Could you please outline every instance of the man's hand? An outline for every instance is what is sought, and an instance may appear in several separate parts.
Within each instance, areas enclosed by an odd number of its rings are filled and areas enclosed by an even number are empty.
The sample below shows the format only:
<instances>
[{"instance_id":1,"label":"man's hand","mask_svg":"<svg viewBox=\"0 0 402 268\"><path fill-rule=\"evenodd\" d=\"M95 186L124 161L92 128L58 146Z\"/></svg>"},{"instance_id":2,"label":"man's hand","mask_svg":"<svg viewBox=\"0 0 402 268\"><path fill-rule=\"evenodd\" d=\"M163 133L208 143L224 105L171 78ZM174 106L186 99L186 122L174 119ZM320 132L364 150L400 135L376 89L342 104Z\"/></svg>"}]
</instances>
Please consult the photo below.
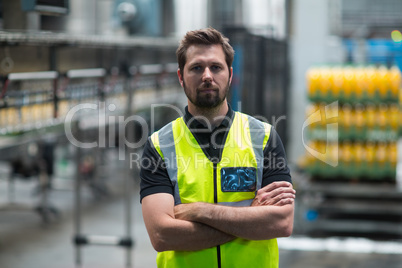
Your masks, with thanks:
<instances>
[{"instance_id":1,"label":"man's hand","mask_svg":"<svg viewBox=\"0 0 402 268\"><path fill-rule=\"evenodd\" d=\"M203 224L216 229L233 237L238 237L250 240L265 240L280 237L286 237L291 235L293 227L293 219L295 191L290 183L285 181L281 181L272 183L257 191L257 194L250 207L231 207L222 205L198 202L194 203L176 205L174 208L174 219L179 220ZM253 229L248 227L253 225Z\"/></svg>"},{"instance_id":2,"label":"man's hand","mask_svg":"<svg viewBox=\"0 0 402 268\"><path fill-rule=\"evenodd\" d=\"M257 191L257 194L252 203L251 206L283 206L289 204L293 204L294 202L296 192L293 188L292 184L288 182L284 181L277 181L279 182L274 182L264 187ZM190 221L197 221L201 215L204 216L204 213L208 213L208 210L205 206L209 204L195 203L190 203L186 204L175 205L174 210L175 218L178 219Z\"/></svg>"},{"instance_id":3,"label":"man's hand","mask_svg":"<svg viewBox=\"0 0 402 268\"><path fill-rule=\"evenodd\" d=\"M284 181L277 181L279 182L274 182L264 187L257 191L257 194L252 203L251 206L264 206L268 205L273 206L281 206L294 203L295 195L296 191L293 188L292 184L288 182Z\"/></svg>"},{"instance_id":4,"label":"man's hand","mask_svg":"<svg viewBox=\"0 0 402 268\"><path fill-rule=\"evenodd\" d=\"M180 204L175 206L174 209L174 214L176 219L191 221L196 221L198 213L200 212L201 206L197 205L200 203L190 203L188 204Z\"/></svg>"},{"instance_id":5,"label":"man's hand","mask_svg":"<svg viewBox=\"0 0 402 268\"><path fill-rule=\"evenodd\" d=\"M177 219L174 209L174 199L172 195L165 193L159 193L146 196L142 201L142 209L145 224L153 246L158 252L170 250L187 251L193 251L205 249L226 243L233 240L235 237L212 227L193 221ZM195 203L176 206L182 209L180 215L185 215L189 212L196 206L201 206L201 203Z\"/></svg>"}]
</instances>

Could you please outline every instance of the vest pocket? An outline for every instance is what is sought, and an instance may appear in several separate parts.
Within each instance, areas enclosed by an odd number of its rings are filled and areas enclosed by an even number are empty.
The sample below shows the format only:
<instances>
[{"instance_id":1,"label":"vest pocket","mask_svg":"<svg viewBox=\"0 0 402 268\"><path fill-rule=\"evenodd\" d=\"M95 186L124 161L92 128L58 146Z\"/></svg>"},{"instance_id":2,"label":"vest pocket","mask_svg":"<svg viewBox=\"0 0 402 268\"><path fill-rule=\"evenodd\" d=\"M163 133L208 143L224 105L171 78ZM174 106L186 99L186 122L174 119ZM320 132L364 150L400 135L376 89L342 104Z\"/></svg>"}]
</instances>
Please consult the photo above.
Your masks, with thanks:
<instances>
[{"instance_id":1,"label":"vest pocket","mask_svg":"<svg viewBox=\"0 0 402 268\"><path fill-rule=\"evenodd\" d=\"M221 169L221 192L254 192L256 189L257 178L256 175L256 168L252 167L226 167Z\"/></svg>"}]
</instances>

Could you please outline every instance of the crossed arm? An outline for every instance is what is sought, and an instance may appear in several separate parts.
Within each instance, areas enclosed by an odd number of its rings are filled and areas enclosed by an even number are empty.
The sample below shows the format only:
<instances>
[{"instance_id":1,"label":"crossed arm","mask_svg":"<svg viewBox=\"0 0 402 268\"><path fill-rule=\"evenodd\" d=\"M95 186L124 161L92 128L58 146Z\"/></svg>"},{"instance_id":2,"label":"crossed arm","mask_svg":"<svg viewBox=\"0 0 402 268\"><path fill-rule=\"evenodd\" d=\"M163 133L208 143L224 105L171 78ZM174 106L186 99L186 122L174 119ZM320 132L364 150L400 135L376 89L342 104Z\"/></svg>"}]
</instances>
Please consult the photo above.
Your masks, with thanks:
<instances>
[{"instance_id":1,"label":"crossed arm","mask_svg":"<svg viewBox=\"0 0 402 268\"><path fill-rule=\"evenodd\" d=\"M284 181L272 183L259 190L250 207L231 207L206 203L193 203L174 206L173 195L162 193L146 196L142 201L142 208L145 224L153 246L158 251L174 250L185 251L201 250L226 243L238 237L250 240L258 240L289 236L293 228L293 217L295 193L291 184Z\"/></svg>"}]
</instances>

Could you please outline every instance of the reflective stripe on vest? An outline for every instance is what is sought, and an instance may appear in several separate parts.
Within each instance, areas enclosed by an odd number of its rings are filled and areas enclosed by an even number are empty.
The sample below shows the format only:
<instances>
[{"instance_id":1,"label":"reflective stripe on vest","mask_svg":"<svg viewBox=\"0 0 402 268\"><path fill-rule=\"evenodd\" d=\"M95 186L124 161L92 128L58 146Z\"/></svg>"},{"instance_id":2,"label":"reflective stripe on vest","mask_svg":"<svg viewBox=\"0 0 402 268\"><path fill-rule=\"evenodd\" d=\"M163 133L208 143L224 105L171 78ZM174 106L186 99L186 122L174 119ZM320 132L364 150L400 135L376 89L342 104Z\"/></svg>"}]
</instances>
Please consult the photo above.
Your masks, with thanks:
<instances>
[{"instance_id":1,"label":"reflective stripe on vest","mask_svg":"<svg viewBox=\"0 0 402 268\"><path fill-rule=\"evenodd\" d=\"M229 206L249 206L255 196L257 190L261 188L264 159L263 150L269 139L271 126L246 115L236 112L225 142L220 161L213 163L207 158L182 118L177 119L152 135L151 140L159 153L164 160L168 174L174 188L174 196L175 204L197 202L216 203ZM253 241L238 238L233 241L222 245L218 249L219 255L216 248L208 249L192 252L183 252L171 251L158 253L157 261L158 267L220 267L224 268L241 267L266 267L273 268L278 266L278 251L276 239L269 240ZM223 173L234 169L238 168L246 170L255 170L256 177L255 186L249 189L238 191L227 190Z\"/></svg>"}]
</instances>

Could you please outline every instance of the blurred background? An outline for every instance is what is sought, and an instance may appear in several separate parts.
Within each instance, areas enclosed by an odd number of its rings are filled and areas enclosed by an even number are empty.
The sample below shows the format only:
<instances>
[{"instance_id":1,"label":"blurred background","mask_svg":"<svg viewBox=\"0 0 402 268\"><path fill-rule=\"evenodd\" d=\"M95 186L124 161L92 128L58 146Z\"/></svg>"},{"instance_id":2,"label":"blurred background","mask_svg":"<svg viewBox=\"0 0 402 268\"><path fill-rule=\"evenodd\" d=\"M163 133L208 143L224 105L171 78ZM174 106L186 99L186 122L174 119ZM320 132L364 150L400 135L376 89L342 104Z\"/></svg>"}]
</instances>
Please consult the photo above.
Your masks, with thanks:
<instances>
[{"instance_id":1,"label":"blurred background","mask_svg":"<svg viewBox=\"0 0 402 268\"><path fill-rule=\"evenodd\" d=\"M142 219L139 198L139 156L147 136L171 120L182 115L187 101L177 80L175 51L181 38L187 31L211 26L223 32L235 48L234 73L229 100L234 109L253 115L272 124L277 130L285 146L294 184L297 191L294 232L290 238L279 239L280 268L357 267L402 267L402 101L401 78L402 58L402 1L395 0L53 0L0 0L0 268L133 267L155 267L155 252L150 244Z\"/></svg>"}]
</instances>

